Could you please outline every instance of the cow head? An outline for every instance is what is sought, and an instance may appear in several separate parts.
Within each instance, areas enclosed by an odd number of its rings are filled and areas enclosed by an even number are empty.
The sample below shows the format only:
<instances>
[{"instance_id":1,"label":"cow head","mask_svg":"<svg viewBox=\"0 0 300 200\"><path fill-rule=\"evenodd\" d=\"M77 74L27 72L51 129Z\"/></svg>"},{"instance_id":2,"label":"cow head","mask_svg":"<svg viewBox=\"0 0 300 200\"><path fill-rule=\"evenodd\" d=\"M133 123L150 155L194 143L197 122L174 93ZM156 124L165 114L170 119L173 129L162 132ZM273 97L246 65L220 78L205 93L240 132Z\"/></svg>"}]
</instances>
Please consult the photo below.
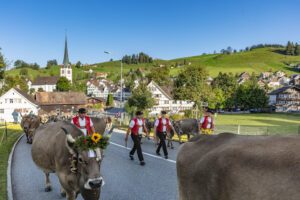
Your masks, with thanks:
<instances>
[{"instance_id":1,"label":"cow head","mask_svg":"<svg viewBox=\"0 0 300 200\"><path fill-rule=\"evenodd\" d=\"M96 152L89 152L89 150L79 151L76 147L75 149L74 144L76 141L69 132L68 130L62 127L62 128L66 135L66 145L70 152L73 156L77 156L78 163L77 166L79 178L79 187L84 189L87 190L99 189L104 185L104 181L101 175L100 170L100 166L102 161L102 157L99 158L101 159L97 159L97 150ZM93 154L94 153L94 155L90 155Z\"/></svg>"},{"instance_id":2,"label":"cow head","mask_svg":"<svg viewBox=\"0 0 300 200\"><path fill-rule=\"evenodd\" d=\"M182 128L182 122L183 121L179 120L171 123L173 124L175 130L178 135L182 135L183 133L181 126Z\"/></svg>"}]
</instances>

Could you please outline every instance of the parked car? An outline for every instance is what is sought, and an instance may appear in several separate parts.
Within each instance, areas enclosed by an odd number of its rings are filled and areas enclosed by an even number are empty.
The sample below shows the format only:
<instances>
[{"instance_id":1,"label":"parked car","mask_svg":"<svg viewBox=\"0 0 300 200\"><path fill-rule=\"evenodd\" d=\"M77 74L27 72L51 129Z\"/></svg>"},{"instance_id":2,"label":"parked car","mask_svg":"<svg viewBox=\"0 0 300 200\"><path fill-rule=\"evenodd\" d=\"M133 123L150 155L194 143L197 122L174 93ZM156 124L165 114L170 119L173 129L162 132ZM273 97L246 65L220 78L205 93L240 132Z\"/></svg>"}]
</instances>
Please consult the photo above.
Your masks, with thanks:
<instances>
[{"instance_id":1,"label":"parked car","mask_svg":"<svg viewBox=\"0 0 300 200\"><path fill-rule=\"evenodd\" d=\"M219 113L224 113L224 110L223 109L219 109L218 112Z\"/></svg>"}]
</instances>

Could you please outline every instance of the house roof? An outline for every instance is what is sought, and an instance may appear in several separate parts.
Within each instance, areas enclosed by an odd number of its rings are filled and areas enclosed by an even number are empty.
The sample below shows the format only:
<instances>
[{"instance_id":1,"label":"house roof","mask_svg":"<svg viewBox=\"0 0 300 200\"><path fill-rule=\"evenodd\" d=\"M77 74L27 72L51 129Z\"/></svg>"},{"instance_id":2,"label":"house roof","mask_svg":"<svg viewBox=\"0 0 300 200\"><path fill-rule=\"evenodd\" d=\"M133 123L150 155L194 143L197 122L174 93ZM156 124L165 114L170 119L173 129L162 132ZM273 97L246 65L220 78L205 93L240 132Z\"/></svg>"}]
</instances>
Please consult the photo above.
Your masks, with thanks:
<instances>
[{"instance_id":1,"label":"house roof","mask_svg":"<svg viewBox=\"0 0 300 200\"><path fill-rule=\"evenodd\" d=\"M300 90L300 88L298 88L294 86L285 86L287 87L283 87L275 90L267 94L270 95L275 95L279 93L283 92L288 89L292 88L296 88L296 89Z\"/></svg>"},{"instance_id":2,"label":"house roof","mask_svg":"<svg viewBox=\"0 0 300 200\"><path fill-rule=\"evenodd\" d=\"M56 85L56 84L60 77L52 76L48 76L50 77L39 77L31 84L34 85Z\"/></svg>"},{"instance_id":3,"label":"house roof","mask_svg":"<svg viewBox=\"0 0 300 200\"><path fill-rule=\"evenodd\" d=\"M86 99L93 99L98 100L102 102L106 102L106 99L99 97L89 97Z\"/></svg>"},{"instance_id":4,"label":"house roof","mask_svg":"<svg viewBox=\"0 0 300 200\"><path fill-rule=\"evenodd\" d=\"M168 97L171 99L173 99L173 87L172 85L166 86L160 86L155 82L152 80L151 82L159 89Z\"/></svg>"},{"instance_id":5,"label":"house roof","mask_svg":"<svg viewBox=\"0 0 300 200\"><path fill-rule=\"evenodd\" d=\"M39 103L32 97L24 91L20 89L16 88L14 88L17 92L25 98L32 103L36 105L39 105Z\"/></svg>"},{"instance_id":6,"label":"house roof","mask_svg":"<svg viewBox=\"0 0 300 200\"><path fill-rule=\"evenodd\" d=\"M82 92L37 92L35 96L37 101L42 105L47 105L64 104L81 105L85 105L86 103L86 97L84 93Z\"/></svg>"}]
</instances>

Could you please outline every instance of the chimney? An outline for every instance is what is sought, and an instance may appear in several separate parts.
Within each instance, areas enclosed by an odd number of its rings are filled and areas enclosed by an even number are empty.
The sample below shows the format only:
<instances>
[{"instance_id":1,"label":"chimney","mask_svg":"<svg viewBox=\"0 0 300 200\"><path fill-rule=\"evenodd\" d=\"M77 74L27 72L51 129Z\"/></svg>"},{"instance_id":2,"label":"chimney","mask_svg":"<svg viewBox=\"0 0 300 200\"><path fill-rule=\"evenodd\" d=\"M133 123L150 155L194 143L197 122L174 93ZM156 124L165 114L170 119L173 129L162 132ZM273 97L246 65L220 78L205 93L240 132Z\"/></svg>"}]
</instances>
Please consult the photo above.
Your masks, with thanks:
<instances>
[{"instance_id":1,"label":"chimney","mask_svg":"<svg viewBox=\"0 0 300 200\"><path fill-rule=\"evenodd\" d=\"M16 85L16 88L19 89L20 89L20 85Z\"/></svg>"}]
</instances>

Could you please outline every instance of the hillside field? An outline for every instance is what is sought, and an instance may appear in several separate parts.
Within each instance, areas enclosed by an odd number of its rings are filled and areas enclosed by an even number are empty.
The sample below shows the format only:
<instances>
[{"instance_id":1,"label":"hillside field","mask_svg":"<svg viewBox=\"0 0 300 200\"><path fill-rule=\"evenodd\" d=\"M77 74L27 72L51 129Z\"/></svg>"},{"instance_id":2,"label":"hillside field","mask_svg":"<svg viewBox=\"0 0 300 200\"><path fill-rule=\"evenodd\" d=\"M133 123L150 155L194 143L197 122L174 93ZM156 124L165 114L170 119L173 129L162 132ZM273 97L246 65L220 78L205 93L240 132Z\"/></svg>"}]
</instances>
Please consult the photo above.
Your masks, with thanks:
<instances>
[{"instance_id":1,"label":"hillside field","mask_svg":"<svg viewBox=\"0 0 300 200\"><path fill-rule=\"evenodd\" d=\"M189 57L167 60L156 60L150 64L146 63L140 64L123 64L123 74L129 73L130 69L135 70L138 68L144 69L146 73L150 72L152 68L159 66L161 64L168 66L170 69L170 75L175 76L187 66L175 67L176 63L181 64L185 59L187 63L190 62L192 66L201 66L205 67L211 77L216 77L219 72L230 72L234 74L238 73L239 74L243 72L255 73L258 75L262 72L269 71L276 72L274 71L282 70L286 71L288 75L299 72L288 66L288 64L296 64L300 63L300 56L288 56L283 54L284 49L274 48L269 47L265 48L255 49L251 51L235 53L231 55L219 54L213 54ZM96 72L108 72L109 74L108 78L114 80L118 79L120 75L120 68L121 64L120 61L113 61L94 64L88 66L79 68L73 67L73 78L75 79L78 73L83 73L84 70L91 69ZM60 66L53 66L49 69L43 68L39 70L28 69L29 78L34 79L38 76L58 76L59 72ZM14 69L7 71L7 75L18 75L21 69ZM91 67L95 65L98 67Z\"/></svg>"}]
</instances>

